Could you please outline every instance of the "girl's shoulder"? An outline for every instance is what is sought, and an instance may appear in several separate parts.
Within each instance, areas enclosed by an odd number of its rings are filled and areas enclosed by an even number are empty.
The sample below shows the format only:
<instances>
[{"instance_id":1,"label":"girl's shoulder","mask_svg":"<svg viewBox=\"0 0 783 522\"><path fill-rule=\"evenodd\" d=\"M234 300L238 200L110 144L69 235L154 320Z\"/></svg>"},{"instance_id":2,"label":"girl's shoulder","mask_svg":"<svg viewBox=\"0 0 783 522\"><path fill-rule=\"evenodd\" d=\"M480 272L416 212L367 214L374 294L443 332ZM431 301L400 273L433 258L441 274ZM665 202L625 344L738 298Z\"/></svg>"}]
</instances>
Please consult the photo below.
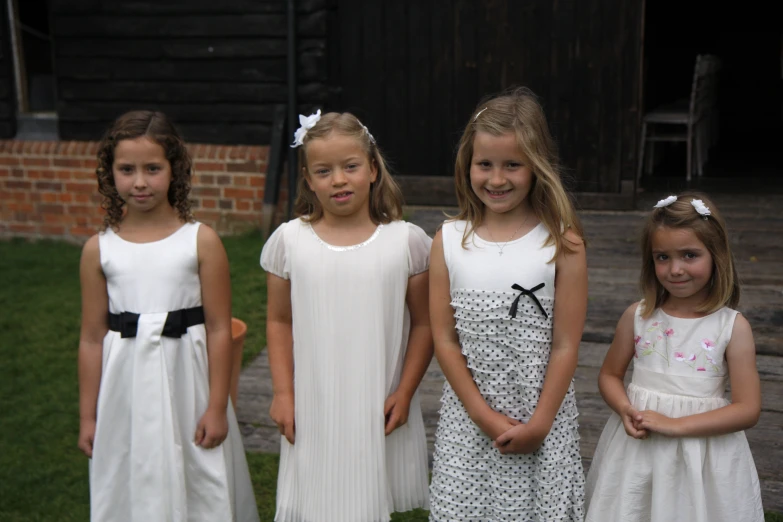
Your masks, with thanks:
<instances>
[{"instance_id":1,"label":"girl's shoulder","mask_svg":"<svg viewBox=\"0 0 783 522\"><path fill-rule=\"evenodd\" d=\"M447 219L440 225L439 229L444 243L452 241L456 238L461 243L464 234L468 226L468 222L464 220L451 219Z\"/></svg>"}]
</instances>

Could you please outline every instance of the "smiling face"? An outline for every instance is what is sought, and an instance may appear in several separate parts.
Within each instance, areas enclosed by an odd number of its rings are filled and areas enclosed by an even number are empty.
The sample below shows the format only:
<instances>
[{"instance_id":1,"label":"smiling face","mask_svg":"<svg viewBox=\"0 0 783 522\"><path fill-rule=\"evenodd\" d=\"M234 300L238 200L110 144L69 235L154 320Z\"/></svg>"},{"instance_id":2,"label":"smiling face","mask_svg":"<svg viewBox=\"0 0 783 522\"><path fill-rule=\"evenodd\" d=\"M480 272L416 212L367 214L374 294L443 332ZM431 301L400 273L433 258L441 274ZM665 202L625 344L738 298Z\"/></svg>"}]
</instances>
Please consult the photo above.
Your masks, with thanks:
<instances>
[{"instance_id":1,"label":"smiling face","mask_svg":"<svg viewBox=\"0 0 783 522\"><path fill-rule=\"evenodd\" d=\"M470 170L470 178L471 188L484 205L487 212L502 214L518 209L524 203L531 190L535 176L519 146L514 133L506 133L499 136L480 131L475 133Z\"/></svg>"},{"instance_id":2,"label":"smiling face","mask_svg":"<svg viewBox=\"0 0 783 522\"><path fill-rule=\"evenodd\" d=\"M171 166L166 157L163 147L149 138L143 136L138 138L121 140L114 149L114 161L112 165L112 173L117 191L128 207L129 211L149 212L158 208L162 205L170 205L168 198L168 193L172 178Z\"/></svg>"},{"instance_id":3,"label":"smiling face","mask_svg":"<svg viewBox=\"0 0 783 522\"><path fill-rule=\"evenodd\" d=\"M325 137L313 139L307 143L306 156L307 161L305 178L308 186L315 194L325 213L333 217L347 217L362 213L369 214L370 189L378 174L377 167L357 140L351 137L332 132Z\"/></svg>"},{"instance_id":4,"label":"smiling face","mask_svg":"<svg viewBox=\"0 0 783 522\"><path fill-rule=\"evenodd\" d=\"M687 301L697 306L709 296L709 287L713 271L713 259L708 249L692 230L683 228L658 227L652 235L652 253L657 279L670 295L669 299Z\"/></svg>"}]
</instances>

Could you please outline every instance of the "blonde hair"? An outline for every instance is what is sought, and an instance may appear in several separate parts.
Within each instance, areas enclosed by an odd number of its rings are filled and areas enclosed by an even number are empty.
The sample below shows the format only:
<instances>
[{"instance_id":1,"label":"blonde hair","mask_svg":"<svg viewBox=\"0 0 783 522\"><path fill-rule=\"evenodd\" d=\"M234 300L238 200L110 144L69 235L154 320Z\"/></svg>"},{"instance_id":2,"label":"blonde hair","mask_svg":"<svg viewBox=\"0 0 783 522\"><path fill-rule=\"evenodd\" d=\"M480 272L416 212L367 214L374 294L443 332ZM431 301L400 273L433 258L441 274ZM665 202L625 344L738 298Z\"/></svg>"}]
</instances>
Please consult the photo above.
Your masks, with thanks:
<instances>
[{"instance_id":1,"label":"blonde hair","mask_svg":"<svg viewBox=\"0 0 783 522\"><path fill-rule=\"evenodd\" d=\"M711 313L725 306L736 308L740 298L740 286L733 255L731 251L725 224L716 206L704 195L692 192L679 195L674 203L661 208L655 208L650 215L643 230L641 239L642 265L640 280L640 287L644 300L641 311L642 317L649 318L655 309L660 307L665 301L669 294L657 278L652 250L652 238L655 232L661 228L684 229L691 230L705 246L711 255L713 264L708 298L696 310L703 313ZM695 199L701 199L711 212L706 218L697 212L691 202Z\"/></svg>"},{"instance_id":2,"label":"blonde hair","mask_svg":"<svg viewBox=\"0 0 783 522\"><path fill-rule=\"evenodd\" d=\"M370 186L370 218L376 224L386 224L402 218L402 208L403 200L401 190L390 173L386 162L380 150L364 125L353 114L329 112L323 115L313 128L308 130L298 153L300 170L296 200L294 206L294 213L308 223L315 223L323 217L323 209L315 194L306 183L307 169L307 145L314 139L325 138L333 132L353 138L361 145L371 163L377 167L378 173L377 178Z\"/></svg>"},{"instance_id":3,"label":"blonde hair","mask_svg":"<svg viewBox=\"0 0 783 522\"><path fill-rule=\"evenodd\" d=\"M455 188L460 211L453 219L467 221L462 242L464 249L471 232L482 224L484 216L484 205L472 189L470 179L470 169L472 160L474 139L477 132L484 132L496 136L514 132L520 150L527 159L534 175L532 186L527 198L536 216L550 232L546 245L555 245L556 249L552 261L563 251L571 253L575 250L565 241L564 234L569 228L583 238L583 230L572 201L561 180L561 172L555 143L551 135L541 106L535 94L528 88L520 87L481 102L475 109L459 143L455 167Z\"/></svg>"}]
</instances>

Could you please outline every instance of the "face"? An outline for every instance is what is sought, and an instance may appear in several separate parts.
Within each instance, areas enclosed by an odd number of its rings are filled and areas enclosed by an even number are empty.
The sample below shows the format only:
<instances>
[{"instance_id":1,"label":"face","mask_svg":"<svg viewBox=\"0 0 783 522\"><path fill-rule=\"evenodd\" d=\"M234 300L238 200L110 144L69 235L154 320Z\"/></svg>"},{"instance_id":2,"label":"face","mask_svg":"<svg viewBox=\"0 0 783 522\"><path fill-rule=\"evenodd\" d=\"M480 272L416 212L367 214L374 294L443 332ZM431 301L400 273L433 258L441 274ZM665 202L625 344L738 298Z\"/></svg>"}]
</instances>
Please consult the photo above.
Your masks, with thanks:
<instances>
[{"instance_id":1,"label":"face","mask_svg":"<svg viewBox=\"0 0 783 522\"><path fill-rule=\"evenodd\" d=\"M306 182L315 195L326 213L336 216L350 216L360 212L369 211L370 186L377 178L377 166L372 162L359 142L351 137L332 133L323 138L312 139L306 146L307 167Z\"/></svg>"},{"instance_id":2,"label":"face","mask_svg":"<svg viewBox=\"0 0 783 522\"><path fill-rule=\"evenodd\" d=\"M470 169L470 180L472 189L490 212L505 213L520 208L530 192L534 179L533 171L518 145L514 133L508 133L498 136L478 131L474 137L473 152Z\"/></svg>"},{"instance_id":3,"label":"face","mask_svg":"<svg viewBox=\"0 0 783 522\"><path fill-rule=\"evenodd\" d=\"M709 294L709 285L713 270L713 258L706 247L691 230L687 229L660 227L653 233L652 242L652 252L657 278L670 295L678 299L686 299L693 298L700 301L707 298Z\"/></svg>"},{"instance_id":4,"label":"face","mask_svg":"<svg viewBox=\"0 0 783 522\"><path fill-rule=\"evenodd\" d=\"M112 168L115 185L120 196L126 203L130 209L146 212L154 209L163 204L168 205L168 192L172 177L171 166L166 158L164 149L157 143L146 137L140 137L133 139L126 139L119 142L114 151L114 161Z\"/></svg>"}]
</instances>

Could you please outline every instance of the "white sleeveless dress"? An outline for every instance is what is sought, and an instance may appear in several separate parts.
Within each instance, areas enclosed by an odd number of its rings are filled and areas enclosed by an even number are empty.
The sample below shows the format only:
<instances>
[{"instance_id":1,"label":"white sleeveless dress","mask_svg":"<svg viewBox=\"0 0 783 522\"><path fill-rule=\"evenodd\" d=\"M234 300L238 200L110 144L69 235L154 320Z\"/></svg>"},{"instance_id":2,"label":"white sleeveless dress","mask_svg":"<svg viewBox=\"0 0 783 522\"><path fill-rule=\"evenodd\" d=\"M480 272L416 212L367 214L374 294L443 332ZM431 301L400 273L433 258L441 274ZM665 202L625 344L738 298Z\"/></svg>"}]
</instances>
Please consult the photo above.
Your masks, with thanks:
<instances>
[{"instance_id":1,"label":"white sleeveless dress","mask_svg":"<svg viewBox=\"0 0 783 522\"><path fill-rule=\"evenodd\" d=\"M336 247L323 242L309 225L298 218L281 225L266 242L261 255L261 266L268 272L291 281L291 300L293 319L296 440L293 446L282 436L278 481L276 522L389 522L391 512L428 506L428 464L425 432L418 393L413 396L407 423L385 437L384 401L397 387L403 367L410 327L406 298L408 278L428 270L431 239L417 226L400 221L380 226L367 241L351 247Z\"/></svg>"},{"instance_id":2,"label":"white sleeveless dress","mask_svg":"<svg viewBox=\"0 0 783 522\"><path fill-rule=\"evenodd\" d=\"M136 337L122 338L120 333L109 330L103 342L103 364L97 408L97 424L90 470L91 521L96 522L255 522L259 520L242 442L233 407L228 405L229 436L219 447L207 450L194 444L196 425L207 408L209 397L208 363L205 325L191 326L180 338L165 337L162 333L168 312L200 306L202 302L198 270L197 239L199 223L187 223L171 235L159 241L141 244L125 241L110 229L99 235L100 263L106 278L110 313L140 313Z\"/></svg>"},{"instance_id":3,"label":"white sleeveless dress","mask_svg":"<svg viewBox=\"0 0 783 522\"><path fill-rule=\"evenodd\" d=\"M474 234L469 237L466 250L461 244L466 222L445 222L442 229L445 261L449 272L452 304L462 353L484 399L494 410L526 423L532 417L541 393L551 349L555 287L555 263L549 263L555 252L555 246L544 246L549 231L540 223L523 237L505 245L501 257L497 244L485 241ZM493 441L474 424L448 381L444 388L437 432L431 488L431 521L444 522L462 521L511 522L560 520L582 521L583 516L584 478L580 455L576 404L573 383L569 387L550 432L539 449L531 454L503 455L493 447Z\"/></svg>"},{"instance_id":4,"label":"white sleeveless dress","mask_svg":"<svg viewBox=\"0 0 783 522\"><path fill-rule=\"evenodd\" d=\"M758 476L744 431L710 437L668 437L653 433L646 439L638 440L627 435L619 415L612 413L599 440L587 479L587 520L595 522L666 522L677 521L700 522L764 522ZM728 405L725 393L728 377L725 353L738 311L723 308L703 318L691 319L672 317L657 308L649 319L641 318L641 304L637 309L634 320L635 353L632 380L627 389L630 402L638 410L654 410L673 419L713 410Z\"/></svg>"}]
</instances>

